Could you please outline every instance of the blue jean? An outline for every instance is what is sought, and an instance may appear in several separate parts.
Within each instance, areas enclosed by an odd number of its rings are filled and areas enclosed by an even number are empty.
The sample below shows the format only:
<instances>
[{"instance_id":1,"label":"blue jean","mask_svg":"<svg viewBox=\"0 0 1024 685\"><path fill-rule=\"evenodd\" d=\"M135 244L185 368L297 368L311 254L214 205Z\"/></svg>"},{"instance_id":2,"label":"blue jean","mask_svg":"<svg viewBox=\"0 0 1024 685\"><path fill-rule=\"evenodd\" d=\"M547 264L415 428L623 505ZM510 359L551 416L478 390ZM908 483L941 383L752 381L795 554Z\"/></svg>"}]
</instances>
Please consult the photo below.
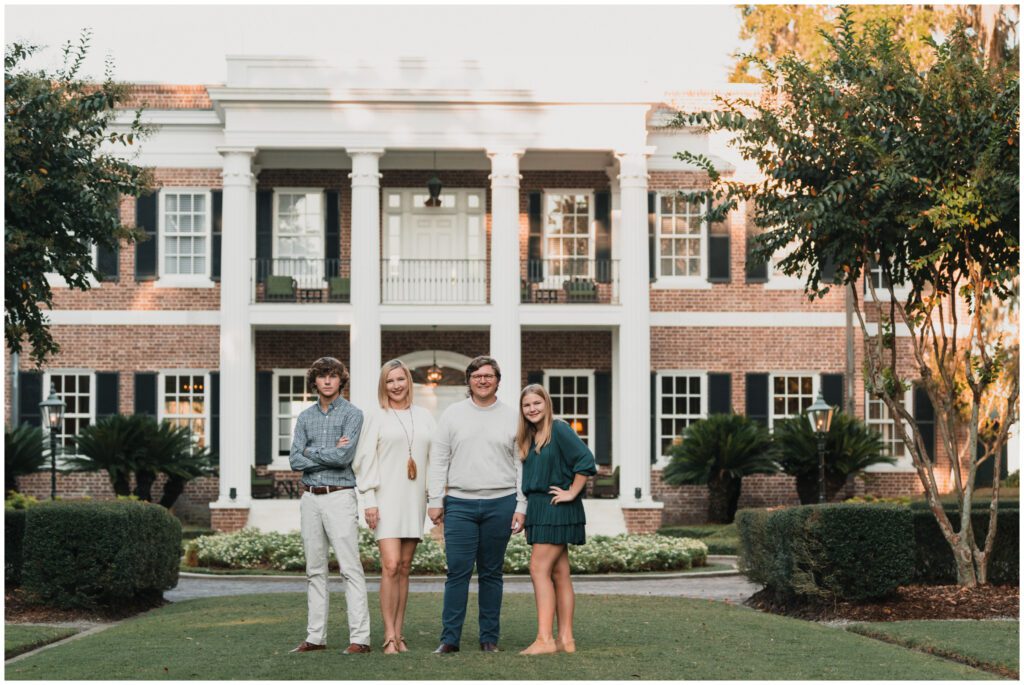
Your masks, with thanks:
<instances>
[{"instance_id":1,"label":"blue jean","mask_svg":"<svg viewBox=\"0 0 1024 685\"><path fill-rule=\"evenodd\" d=\"M504 556L511 533L511 524L516 504L515 494L493 499L466 499L447 496L444 502L444 533L448 568L443 603L441 643L459 646L466 613L470 580L474 565L477 569L479 590L479 641L497 643L500 632L500 613L502 601Z\"/></svg>"}]
</instances>

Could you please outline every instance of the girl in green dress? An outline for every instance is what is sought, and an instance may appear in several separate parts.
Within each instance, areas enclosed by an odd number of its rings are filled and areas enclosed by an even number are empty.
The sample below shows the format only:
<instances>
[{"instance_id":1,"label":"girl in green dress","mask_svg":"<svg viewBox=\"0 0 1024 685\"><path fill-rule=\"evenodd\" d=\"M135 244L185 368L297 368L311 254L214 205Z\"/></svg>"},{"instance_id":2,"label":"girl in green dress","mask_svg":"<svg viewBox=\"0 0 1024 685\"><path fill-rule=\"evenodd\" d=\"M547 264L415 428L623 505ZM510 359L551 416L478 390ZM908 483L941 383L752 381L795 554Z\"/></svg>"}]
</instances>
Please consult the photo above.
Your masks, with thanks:
<instances>
[{"instance_id":1,"label":"girl in green dress","mask_svg":"<svg viewBox=\"0 0 1024 685\"><path fill-rule=\"evenodd\" d=\"M528 655L576 651L573 631L574 593L570 573L568 544L580 545L585 543L585 516L582 501L578 499L588 477L596 473L595 459L589 449L566 422L553 419L550 396L542 386L533 383L523 389L520 399L521 410L516 440L519 456L523 461L522 490L528 501L525 526L527 541L531 546L530 574L534 589L538 616L537 637L531 645L519 653ZM554 638L554 621L557 614L558 638Z\"/></svg>"}]
</instances>

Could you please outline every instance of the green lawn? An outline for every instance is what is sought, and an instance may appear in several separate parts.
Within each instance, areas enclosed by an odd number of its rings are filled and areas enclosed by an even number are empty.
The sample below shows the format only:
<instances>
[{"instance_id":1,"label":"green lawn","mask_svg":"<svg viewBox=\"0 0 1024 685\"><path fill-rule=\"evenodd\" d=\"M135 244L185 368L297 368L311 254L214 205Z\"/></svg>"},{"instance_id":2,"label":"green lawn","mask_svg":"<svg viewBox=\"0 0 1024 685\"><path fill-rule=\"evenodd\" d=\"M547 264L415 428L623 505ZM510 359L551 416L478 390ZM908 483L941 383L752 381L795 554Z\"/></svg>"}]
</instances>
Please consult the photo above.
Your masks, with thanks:
<instances>
[{"instance_id":1,"label":"green lawn","mask_svg":"<svg viewBox=\"0 0 1024 685\"><path fill-rule=\"evenodd\" d=\"M462 680L467 679L575 679L579 680L682 679L964 679L993 678L989 673L844 631L712 601L662 597L578 596L576 637L579 653L525 658L515 653L532 641L536 625L531 595L506 594L503 614L502 654L482 654L476 647L476 594L472 594L462 653L445 658L431 654L439 635L440 594L415 594L411 596L406 633L411 652L389 657L378 651L381 637L376 595L371 595L374 653L366 656L346 657L339 651L346 643L343 594L333 594L327 651L296 655L287 652L304 637L305 596L295 593L192 600L166 606L99 633L35 655L5 668L6 679L392 679Z\"/></svg>"},{"instance_id":2,"label":"green lawn","mask_svg":"<svg viewBox=\"0 0 1024 685\"><path fill-rule=\"evenodd\" d=\"M6 623L4 632L5 642L5 660L36 648L64 638L79 632L76 628L55 627Z\"/></svg>"},{"instance_id":3,"label":"green lawn","mask_svg":"<svg viewBox=\"0 0 1024 685\"><path fill-rule=\"evenodd\" d=\"M1015 621L988 621L966 620L958 621L920 620L885 623L867 623L851 625L847 629L861 634L889 640L899 644L957 658L969 663L1019 672L1019 623Z\"/></svg>"}]
</instances>

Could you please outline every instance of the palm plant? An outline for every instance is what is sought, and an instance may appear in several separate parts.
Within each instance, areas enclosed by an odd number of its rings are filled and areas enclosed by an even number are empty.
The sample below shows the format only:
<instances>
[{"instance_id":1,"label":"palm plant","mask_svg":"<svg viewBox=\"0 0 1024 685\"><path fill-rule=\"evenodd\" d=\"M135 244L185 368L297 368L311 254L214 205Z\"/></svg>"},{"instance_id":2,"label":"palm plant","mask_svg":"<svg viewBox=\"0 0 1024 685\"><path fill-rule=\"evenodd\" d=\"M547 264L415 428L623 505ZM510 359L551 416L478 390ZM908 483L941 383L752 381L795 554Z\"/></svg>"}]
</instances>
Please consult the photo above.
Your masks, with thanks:
<instances>
[{"instance_id":1,"label":"palm plant","mask_svg":"<svg viewBox=\"0 0 1024 685\"><path fill-rule=\"evenodd\" d=\"M169 509L175 503L189 481L199 477L215 473L216 462L212 453L208 447L199 448L193 443L191 431L185 426L175 426L165 421L151 431L147 448L147 463L153 465L147 475L153 475L143 496L139 493L140 498L151 501L150 489L157 472L166 474L167 478L159 504ZM137 472L137 483L141 482L142 478L141 474ZM137 491L142 490L137 485Z\"/></svg>"},{"instance_id":2,"label":"palm plant","mask_svg":"<svg viewBox=\"0 0 1024 685\"><path fill-rule=\"evenodd\" d=\"M663 481L671 485L689 484L706 484L709 490L708 521L715 523L731 523L737 508L744 476L759 473L773 473L777 471L771 452L772 444L770 435L765 427L743 415L727 414L715 414L689 425L682 434L682 441L670 449L671 461L663 472Z\"/></svg>"},{"instance_id":3,"label":"palm plant","mask_svg":"<svg viewBox=\"0 0 1024 685\"><path fill-rule=\"evenodd\" d=\"M83 429L75 439L77 455L66 458L66 463L76 470L87 471L106 471L116 495L127 496L131 495L130 481L132 473L137 471L144 458L144 453L151 430L150 424L156 423L153 417L144 415L113 415Z\"/></svg>"},{"instance_id":4,"label":"palm plant","mask_svg":"<svg viewBox=\"0 0 1024 685\"><path fill-rule=\"evenodd\" d=\"M22 424L11 430L5 430L5 491L18 491L17 482L18 477L36 472L44 465L47 455L44 449L43 431L38 427L27 424Z\"/></svg>"},{"instance_id":5,"label":"palm plant","mask_svg":"<svg viewBox=\"0 0 1024 685\"><path fill-rule=\"evenodd\" d=\"M826 499L831 500L842 490L850 476L873 464L883 463L894 464L895 459L887 455L881 437L861 420L844 412L839 411L834 414L830 428L825 440L825 483ZM783 472L795 477L799 499L803 505L818 502L818 448L817 437L806 417L799 416L775 422L774 439L776 458Z\"/></svg>"}]
</instances>

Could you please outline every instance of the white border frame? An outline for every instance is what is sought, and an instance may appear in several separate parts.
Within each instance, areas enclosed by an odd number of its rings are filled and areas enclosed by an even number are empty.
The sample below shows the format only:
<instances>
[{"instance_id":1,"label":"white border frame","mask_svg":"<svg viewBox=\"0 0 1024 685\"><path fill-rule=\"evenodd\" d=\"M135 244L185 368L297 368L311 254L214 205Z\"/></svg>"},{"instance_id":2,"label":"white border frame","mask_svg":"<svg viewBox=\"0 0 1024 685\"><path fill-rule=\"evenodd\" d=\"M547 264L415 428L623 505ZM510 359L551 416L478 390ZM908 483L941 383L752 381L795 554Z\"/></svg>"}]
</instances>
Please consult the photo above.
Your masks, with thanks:
<instances>
[{"instance_id":1,"label":"white border frame","mask_svg":"<svg viewBox=\"0 0 1024 685\"><path fill-rule=\"evenodd\" d=\"M90 408L89 417L90 425L96 425L96 373L94 369L74 368L53 368L43 372L43 398L48 398L52 375L86 375L90 376L89 404ZM40 416L44 439L48 448L50 435L49 426L45 421L44 417ZM62 469L66 463L63 455L57 459L56 465L58 469ZM77 453L66 452L62 453L72 456L77 456Z\"/></svg>"},{"instance_id":2,"label":"white border frame","mask_svg":"<svg viewBox=\"0 0 1024 685\"><path fill-rule=\"evenodd\" d=\"M167 375L204 375L204 410L203 417L206 429L206 447L212 447L210 443L212 439L211 428L211 406L210 369L162 369L158 371L157 404L157 422L162 422L167 416L165 409L166 400L165 389L165 383Z\"/></svg>"},{"instance_id":3,"label":"white border frame","mask_svg":"<svg viewBox=\"0 0 1024 685\"><path fill-rule=\"evenodd\" d=\"M157 277L153 287L213 288L215 284L211 279L213 255L212 244L212 221L213 209L211 188L180 186L165 186L160 188L158 195L157 262ZM207 248L205 257L206 268L204 273L186 275L166 273L164 260L166 255L165 242L167 235L165 225L165 203L167 194L184 194L205 195L206 201L205 224L202 236L205 240Z\"/></svg>"},{"instance_id":4,"label":"white border frame","mask_svg":"<svg viewBox=\"0 0 1024 685\"><path fill-rule=\"evenodd\" d=\"M770 431L774 429L774 422L776 418L774 414L774 380L779 377L802 376L810 376L812 379L811 401L813 402L820 390L821 380L821 371L795 370L787 371L777 371L769 373L768 402L768 426ZM777 418L783 419L793 416L788 414Z\"/></svg>"},{"instance_id":5,"label":"white border frame","mask_svg":"<svg viewBox=\"0 0 1024 685\"><path fill-rule=\"evenodd\" d=\"M550 393L549 381L552 376L583 378L588 378L588 391L587 395L588 405L588 412L586 416L589 428L587 438L584 442L593 454L595 447L596 436L595 413L596 394L595 381L595 369L542 369L543 376L543 387ZM521 409L517 407L517 411L521 413Z\"/></svg>"},{"instance_id":6,"label":"white border frame","mask_svg":"<svg viewBox=\"0 0 1024 685\"><path fill-rule=\"evenodd\" d=\"M655 190L655 248L655 278L651 285L652 289L672 289L705 290L711 289L712 285L707 279L708 265L708 224L706 220L701 220L699 235L700 266L698 275L683 276L673 275L662 275L661 270L661 225L662 221L661 198L667 195L674 196L682 192L693 192L698 189L681 188L676 190Z\"/></svg>"},{"instance_id":7,"label":"white border frame","mask_svg":"<svg viewBox=\"0 0 1024 685\"><path fill-rule=\"evenodd\" d=\"M278 380L284 376L301 376L305 379L308 369L294 369L274 368L272 372L273 383L272 394L273 407L272 412L272 458L267 470L276 471L291 471L290 456L280 457L277 452L281 436L279 429L279 421L280 417L279 410L280 403L279 386ZM318 399L315 393L312 393L311 403L316 403Z\"/></svg>"},{"instance_id":8,"label":"white border frame","mask_svg":"<svg viewBox=\"0 0 1024 685\"><path fill-rule=\"evenodd\" d=\"M708 374L707 370L683 369L665 369L655 371L655 407L653 407L655 418L654 442L655 458L652 468L662 469L670 463L670 458L659 453L662 438L661 429L662 414L661 410L662 390L661 382L664 377L670 377L674 378L682 376L690 377L697 376L701 378L701 391L700 395L701 411L698 421L708 417Z\"/></svg>"}]
</instances>

